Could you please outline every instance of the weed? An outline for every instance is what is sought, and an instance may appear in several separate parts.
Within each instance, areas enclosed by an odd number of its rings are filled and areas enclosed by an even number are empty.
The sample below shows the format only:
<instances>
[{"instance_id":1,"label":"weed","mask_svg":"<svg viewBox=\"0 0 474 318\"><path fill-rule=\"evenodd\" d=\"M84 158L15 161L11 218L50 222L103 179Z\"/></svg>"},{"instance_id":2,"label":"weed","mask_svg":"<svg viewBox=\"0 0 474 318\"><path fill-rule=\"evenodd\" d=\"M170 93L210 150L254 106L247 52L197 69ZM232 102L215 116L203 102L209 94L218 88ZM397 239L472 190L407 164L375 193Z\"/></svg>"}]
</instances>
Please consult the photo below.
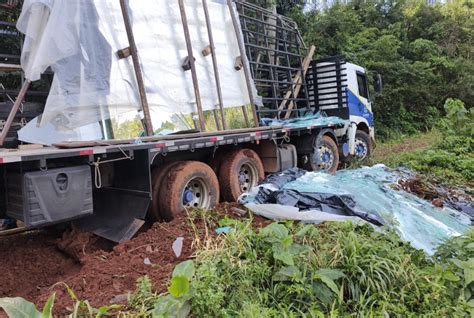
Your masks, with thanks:
<instances>
[{"instance_id":1,"label":"weed","mask_svg":"<svg viewBox=\"0 0 474 318\"><path fill-rule=\"evenodd\" d=\"M247 221L224 220L221 222L234 228L226 237L219 238L220 242L198 252L194 264L190 261L179 265L173 274L168 293L157 297L152 308L164 316L179 316L180 308L186 311L191 310L194 316L297 317L307 316L324 317L352 316L354 312L359 316L421 316L466 316L472 308L469 303L471 286L469 260L453 251L459 247L468 254L472 244L472 235L444 245L435 259L430 259L422 252L414 249L407 243L401 241L392 231L376 232L369 225L359 226L348 223L329 223L319 226L288 223L274 223L258 231Z\"/></svg>"},{"instance_id":2,"label":"weed","mask_svg":"<svg viewBox=\"0 0 474 318\"><path fill-rule=\"evenodd\" d=\"M377 154L373 160L381 162L393 167L402 165L435 178L443 183L450 184L471 184L474 179L474 110L466 110L463 103L458 100L448 99L445 105L447 115L444 119L440 121L437 128L437 132L434 131L428 134L420 135L414 138L410 138L401 144L395 146L390 143L386 143L376 150ZM393 152L395 147L402 148L400 153ZM403 149L405 145L407 149ZM422 149L415 149L418 147Z\"/></svg>"}]
</instances>

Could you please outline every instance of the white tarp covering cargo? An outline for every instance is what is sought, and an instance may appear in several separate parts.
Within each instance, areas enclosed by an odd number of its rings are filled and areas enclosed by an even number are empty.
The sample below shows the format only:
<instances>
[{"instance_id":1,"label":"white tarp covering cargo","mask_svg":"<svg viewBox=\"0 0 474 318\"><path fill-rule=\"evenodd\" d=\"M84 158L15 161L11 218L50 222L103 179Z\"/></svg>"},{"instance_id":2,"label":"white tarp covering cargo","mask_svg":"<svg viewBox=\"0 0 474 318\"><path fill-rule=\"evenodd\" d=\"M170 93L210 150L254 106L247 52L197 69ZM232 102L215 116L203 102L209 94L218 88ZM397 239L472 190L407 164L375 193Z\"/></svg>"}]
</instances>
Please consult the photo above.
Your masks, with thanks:
<instances>
[{"instance_id":1,"label":"white tarp covering cargo","mask_svg":"<svg viewBox=\"0 0 474 318\"><path fill-rule=\"evenodd\" d=\"M51 66L55 74L45 111L41 119L41 126L51 124L59 131L70 130L108 118L131 112L135 114L141 107L131 58L119 59L116 52L129 46L119 1L115 0L25 0L22 12L17 27L26 37L22 58L22 64L27 78L35 82L47 67ZM143 73L154 129L160 128L165 121L177 121L179 115L196 112L195 98L190 71L183 71L182 64L188 55L179 8L178 1L155 0L151 1L129 1L129 10ZM218 65L221 78L225 108L245 105L250 103L243 71L235 71L235 59L240 55L236 35L226 1L209 1L209 8L214 37ZM216 109L218 104L211 56L204 57L200 52L209 45L202 2L189 0L185 3L204 111ZM24 136L34 134L39 125L30 125Z\"/></svg>"}]
</instances>

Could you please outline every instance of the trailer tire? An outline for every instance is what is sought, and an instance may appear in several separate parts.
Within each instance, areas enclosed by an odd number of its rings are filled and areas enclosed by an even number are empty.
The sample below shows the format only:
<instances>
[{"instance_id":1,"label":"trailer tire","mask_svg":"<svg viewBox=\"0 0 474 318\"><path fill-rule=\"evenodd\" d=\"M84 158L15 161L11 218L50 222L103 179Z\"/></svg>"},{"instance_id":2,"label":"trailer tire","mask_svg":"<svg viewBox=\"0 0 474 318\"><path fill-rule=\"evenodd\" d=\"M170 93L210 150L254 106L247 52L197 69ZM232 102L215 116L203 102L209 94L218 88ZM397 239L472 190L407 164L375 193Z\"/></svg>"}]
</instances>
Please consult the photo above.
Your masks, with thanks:
<instances>
[{"instance_id":1,"label":"trailer tire","mask_svg":"<svg viewBox=\"0 0 474 318\"><path fill-rule=\"evenodd\" d=\"M173 167L183 162L181 160L176 162L172 162L164 163L163 165L155 167L152 172L151 178L152 186L152 200L149 207L148 214L148 218L153 222L158 222L162 220L160 209L160 204L159 195L161 188L162 182L169 172L171 172Z\"/></svg>"},{"instance_id":2,"label":"trailer tire","mask_svg":"<svg viewBox=\"0 0 474 318\"><path fill-rule=\"evenodd\" d=\"M306 160L303 160L302 164L302 168L309 171L325 171L332 174L336 172L338 168L339 164L339 151L336 143L330 136L324 135L319 141L319 149L324 152L320 154L322 163L321 165L317 165L313 162L313 158L314 154L311 154L306 157Z\"/></svg>"},{"instance_id":3,"label":"trailer tire","mask_svg":"<svg viewBox=\"0 0 474 318\"><path fill-rule=\"evenodd\" d=\"M168 173L162 183L159 195L159 201L161 216L164 221L170 222L187 208L196 208L208 210L216 206L219 202L219 194L220 196L219 183L217 177L213 170L207 164L196 161L185 161L176 165L173 170Z\"/></svg>"},{"instance_id":4,"label":"trailer tire","mask_svg":"<svg viewBox=\"0 0 474 318\"><path fill-rule=\"evenodd\" d=\"M241 194L248 191L265 178L264 169L261 159L256 152L250 149L242 149L232 152L227 158L222 161L219 173L219 178L221 189L221 194L224 200L228 202L236 202Z\"/></svg>"},{"instance_id":5,"label":"trailer tire","mask_svg":"<svg viewBox=\"0 0 474 318\"><path fill-rule=\"evenodd\" d=\"M361 130L357 130L356 134L355 141L356 152L354 156L354 159L358 161L362 161L370 157L373 149L371 140L370 136L366 132Z\"/></svg>"}]
</instances>

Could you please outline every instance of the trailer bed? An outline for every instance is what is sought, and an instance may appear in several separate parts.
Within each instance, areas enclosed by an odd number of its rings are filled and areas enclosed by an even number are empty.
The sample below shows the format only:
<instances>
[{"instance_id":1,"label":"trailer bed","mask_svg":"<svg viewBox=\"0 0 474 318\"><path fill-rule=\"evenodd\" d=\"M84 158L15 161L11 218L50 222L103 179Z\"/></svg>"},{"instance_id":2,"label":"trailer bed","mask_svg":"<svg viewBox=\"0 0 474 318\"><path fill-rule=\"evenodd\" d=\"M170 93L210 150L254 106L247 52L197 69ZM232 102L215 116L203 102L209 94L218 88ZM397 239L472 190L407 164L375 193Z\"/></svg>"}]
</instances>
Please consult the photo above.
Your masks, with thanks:
<instances>
[{"instance_id":1,"label":"trailer bed","mask_svg":"<svg viewBox=\"0 0 474 318\"><path fill-rule=\"evenodd\" d=\"M287 128L280 126L264 127L232 130L216 132L150 137L122 140L99 141L83 142L67 142L48 147L36 149L0 149L0 164L24 162L41 160L65 158L84 156L90 156L92 161L94 155L134 151L147 149L152 153L168 153L180 151L193 151L197 149L252 142L257 142L260 140L268 140L284 138L284 136L310 134L315 130L319 130L325 128L342 128L341 124L330 124L293 128Z\"/></svg>"}]
</instances>

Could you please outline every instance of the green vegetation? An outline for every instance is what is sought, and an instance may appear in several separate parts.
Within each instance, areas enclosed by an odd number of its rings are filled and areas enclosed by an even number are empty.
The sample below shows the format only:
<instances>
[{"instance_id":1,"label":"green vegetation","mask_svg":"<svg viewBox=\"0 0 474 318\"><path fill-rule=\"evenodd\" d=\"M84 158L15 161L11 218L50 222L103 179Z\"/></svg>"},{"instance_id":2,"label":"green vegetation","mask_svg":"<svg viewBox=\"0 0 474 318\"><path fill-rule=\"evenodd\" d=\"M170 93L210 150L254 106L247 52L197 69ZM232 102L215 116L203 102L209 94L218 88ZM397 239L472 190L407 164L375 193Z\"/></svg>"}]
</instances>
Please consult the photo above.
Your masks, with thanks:
<instances>
[{"instance_id":1,"label":"green vegetation","mask_svg":"<svg viewBox=\"0 0 474 318\"><path fill-rule=\"evenodd\" d=\"M130 307L130 314L153 315L157 317L183 317L190 312L197 317L211 316L216 317L230 316L249 317L293 317L308 316L312 317L369 316L418 316L422 315L441 317L449 316L466 317L474 313L474 302L472 298L474 290L474 232L470 231L465 236L453 239L441 247L435 257L430 259L422 252L414 249L400 240L396 234L391 232L379 233L369 226L357 226L350 223L330 223L320 226L286 223L273 223L263 229L255 230L251 223L225 219L219 225L232 227L233 231L197 252L196 260L180 264L175 270L167 294L154 295L147 278L141 279Z\"/></svg>"},{"instance_id":2,"label":"green vegetation","mask_svg":"<svg viewBox=\"0 0 474 318\"><path fill-rule=\"evenodd\" d=\"M34 304L20 297L10 298L0 298L0 308L4 310L10 318L52 318L56 316L53 313L53 308L55 300L55 292L48 299L41 313L36 308ZM103 306L99 308L93 308L90 304L88 300L80 300L72 289L64 283L57 283L60 285L64 285L69 295L74 302L74 305L71 313L68 317L72 318L91 317L99 318L105 316L110 316L109 314L113 311L117 310L122 306L118 305Z\"/></svg>"},{"instance_id":3,"label":"green vegetation","mask_svg":"<svg viewBox=\"0 0 474 318\"><path fill-rule=\"evenodd\" d=\"M70 288L66 287L75 304L72 309L71 317L98 317L116 315L123 317L186 317L190 314L196 317L347 317L416 316L445 317L468 317L474 313L474 231L470 230L464 236L451 239L441 246L433 257L428 257L421 251L400 240L397 234L387 229L376 231L369 225L357 225L350 223L326 223L322 225L307 225L293 222L273 223L261 229L256 229L251 220L242 221L224 218L219 221L214 217L205 220L206 232L217 226L226 226L232 228L227 235L201 240L194 259L179 264L173 271L167 293L159 294L153 292L153 287L147 276L138 279L136 291L130 296L127 308L116 305L93 308L88 301L79 300ZM0 298L0 306L12 317L52 317L54 298L52 294L41 314L33 304L21 298ZM191 224L195 232L199 230Z\"/></svg>"},{"instance_id":4,"label":"green vegetation","mask_svg":"<svg viewBox=\"0 0 474 318\"><path fill-rule=\"evenodd\" d=\"M459 100L448 99L445 105L446 117L440 120L436 127L437 132L433 132L427 135L421 135L412 142L416 146L411 149L402 149L400 153L394 152L388 155L384 153L393 149L388 145L382 145L380 149L376 149L377 153L373 160L375 162L382 162L390 166L396 167L402 165L409 167L426 175L431 175L443 183L452 184L472 184L474 177L474 109L466 110L463 103ZM421 145L430 145L419 149L415 148Z\"/></svg>"},{"instance_id":5,"label":"green vegetation","mask_svg":"<svg viewBox=\"0 0 474 318\"><path fill-rule=\"evenodd\" d=\"M430 129L440 116L444 114L443 106L448 97L461 99L469 110L474 104L474 2L467 0L449 1L448 4L430 5L424 0L383 1L375 0L356 0L341 4L336 4L325 12L302 10L300 5L295 5L290 14L298 23L307 45L316 45L318 56L345 55L349 60L383 76L384 88L382 94L373 95L375 119L378 137L385 139L401 133L413 133Z\"/></svg>"}]
</instances>

